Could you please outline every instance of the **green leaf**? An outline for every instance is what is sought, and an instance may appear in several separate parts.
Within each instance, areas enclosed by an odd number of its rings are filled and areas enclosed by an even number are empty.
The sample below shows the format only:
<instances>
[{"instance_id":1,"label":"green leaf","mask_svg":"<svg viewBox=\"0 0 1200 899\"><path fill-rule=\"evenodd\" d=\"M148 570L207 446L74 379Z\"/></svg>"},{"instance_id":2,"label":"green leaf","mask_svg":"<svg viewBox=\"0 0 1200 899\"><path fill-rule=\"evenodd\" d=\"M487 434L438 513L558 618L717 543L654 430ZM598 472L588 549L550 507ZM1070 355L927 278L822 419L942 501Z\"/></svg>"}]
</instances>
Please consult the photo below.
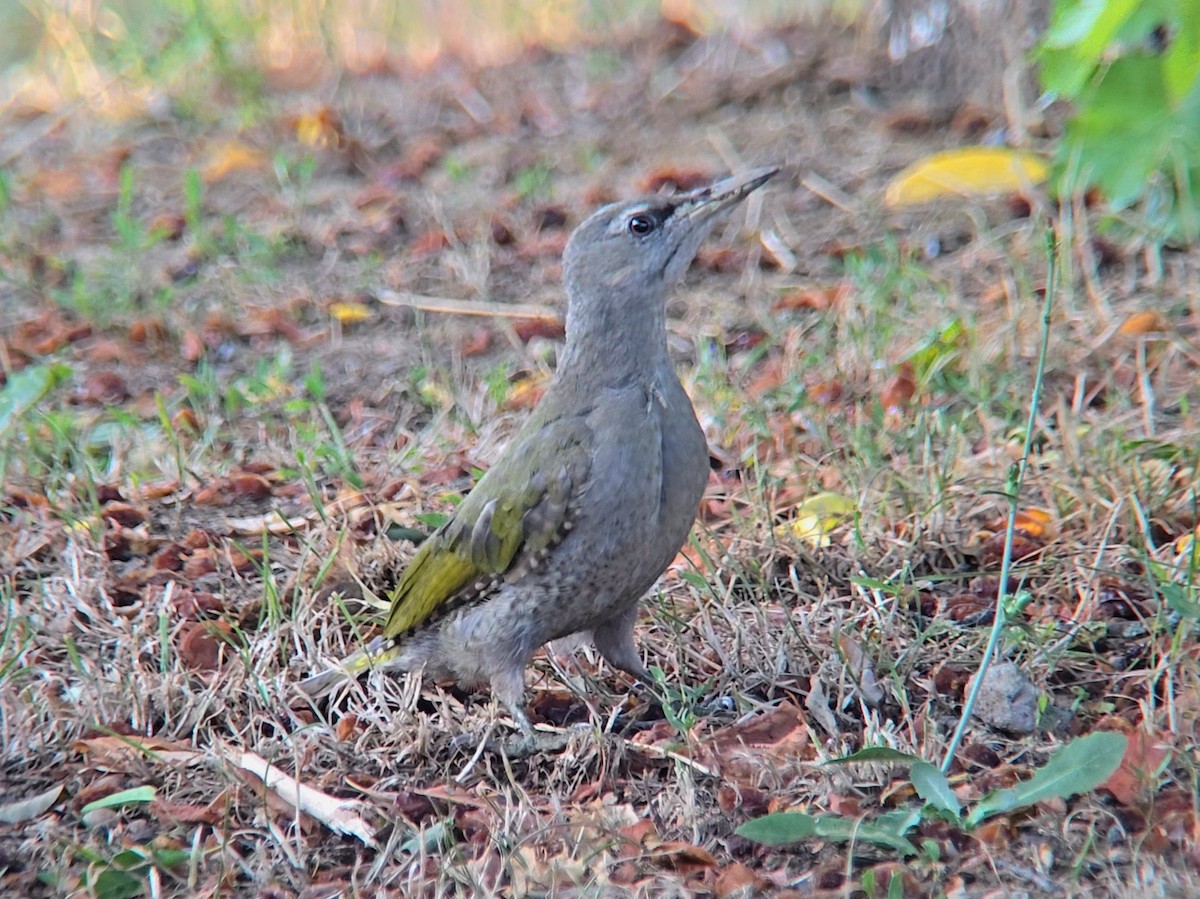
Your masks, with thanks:
<instances>
[{"instance_id":1,"label":"green leaf","mask_svg":"<svg viewBox=\"0 0 1200 899\"><path fill-rule=\"evenodd\" d=\"M96 810L106 808L121 807L126 805L151 802L155 797L157 792L155 787L148 785L119 791L85 805L80 813L84 815Z\"/></svg>"},{"instance_id":2,"label":"green leaf","mask_svg":"<svg viewBox=\"0 0 1200 899\"><path fill-rule=\"evenodd\" d=\"M1191 11L1195 26L1194 30L1186 27L1180 29L1172 37L1171 44L1163 60L1164 77L1169 99L1172 103L1180 103L1195 87L1200 76L1200 16L1193 3Z\"/></svg>"},{"instance_id":3,"label":"green leaf","mask_svg":"<svg viewBox=\"0 0 1200 899\"><path fill-rule=\"evenodd\" d=\"M187 863L192 858L192 852L188 850L176 849L154 849L152 852L153 862L159 867L165 869L180 867Z\"/></svg>"},{"instance_id":4,"label":"green leaf","mask_svg":"<svg viewBox=\"0 0 1200 899\"><path fill-rule=\"evenodd\" d=\"M745 838L764 845L779 846L802 841L816 835L816 818L807 814L790 812L769 814L747 822L737 828L736 833Z\"/></svg>"},{"instance_id":5,"label":"green leaf","mask_svg":"<svg viewBox=\"0 0 1200 899\"><path fill-rule=\"evenodd\" d=\"M905 856L916 854L917 850L910 841L890 828L875 823L828 815L816 817L816 836L836 842L868 842L875 845L893 849Z\"/></svg>"},{"instance_id":6,"label":"green leaf","mask_svg":"<svg viewBox=\"0 0 1200 899\"><path fill-rule=\"evenodd\" d=\"M975 826L991 816L1030 806L1045 799L1065 798L1094 789L1106 780L1118 767L1125 751L1127 741L1124 735L1111 732L1094 732L1063 747L1039 770L1029 779L1011 788L991 792L969 811L966 821L968 829Z\"/></svg>"},{"instance_id":7,"label":"green leaf","mask_svg":"<svg viewBox=\"0 0 1200 899\"><path fill-rule=\"evenodd\" d=\"M894 830L875 822L867 822L831 815L813 816L801 813L775 813L747 822L736 830L739 835L762 844L775 846L798 842L814 837L835 842L866 842L895 850L904 855L917 854L913 844Z\"/></svg>"},{"instance_id":8,"label":"green leaf","mask_svg":"<svg viewBox=\"0 0 1200 899\"><path fill-rule=\"evenodd\" d=\"M385 534L388 539L394 541L407 541L419 546L429 535L426 530L407 527L395 524L389 524L385 530Z\"/></svg>"},{"instance_id":9,"label":"green leaf","mask_svg":"<svg viewBox=\"0 0 1200 899\"><path fill-rule=\"evenodd\" d=\"M414 517L420 524L433 530L435 530L451 518L449 514L438 512L416 513Z\"/></svg>"},{"instance_id":10,"label":"green leaf","mask_svg":"<svg viewBox=\"0 0 1200 899\"><path fill-rule=\"evenodd\" d=\"M1096 65L1094 61L1083 58L1072 49L1059 49L1043 46L1039 54L1039 77L1044 91L1054 98L1075 99L1096 73Z\"/></svg>"},{"instance_id":11,"label":"green leaf","mask_svg":"<svg viewBox=\"0 0 1200 899\"><path fill-rule=\"evenodd\" d=\"M1195 588L1189 589L1183 585L1175 583L1162 583L1158 585L1158 589L1168 607L1185 617L1194 621L1200 619L1200 603L1191 597L1196 595Z\"/></svg>"},{"instance_id":12,"label":"green leaf","mask_svg":"<svg viewBox=\"0 0 1200 899\"><path fill-rule=\"evenodd\" d=\"M1099 60L1120 32L1125 24L1143 0L1104 0L1104 2L1087 4L1097 9L1098 13L1092 17L1090 28L1078 40L1078 49L1083 56Z\"/></svg>"},{"instance_id":13,"label":"green leaf","mask_svg":"<svg viewBox=\"0 0 1200 899\"><path fill-rule=\"evenodd\" d=\"M920 823L922 816L922 808L913 806L908 806L895 809L880 815L873 820L873 824L879 828L899 836L903 835Z\"/></svg>"},{"instance_id":14,"label":"green leaf","mask_svg":"<svg viewBox=\"0 0 1200 899\"><path fill-rule=\"evenodd\" d=\"M422 828L399 846L399 854L410 856L421 854L438 855L444 852L446 848L454 839L453 819L446 819Z\"/></svg>"},{"instance_id":15,"label":"green leaf","mask_svg":"<svg viewBox=\"0 0 1200 899\"><path fill-rule=\"evenodd\" d=\"M1084 0L1084 2L1064 3L1059 4L1052 21L1044 36L1046 46L1060 48L1080 46L1097 29L1097 24L1105 14L1108 4L1094 0ZM1124 0L1124 5L1131 6L1128 0Z\"/></svg>"},{"instance_id":16,"label":"green leaf","mask_svg":"<svg viewBox=\"0 0 1200 899\"><path fill-rule=\"evenodd\" d=\"M1175 0L1059 0L1052 22L1038 49L1041 82L1048 93L1075 101L1077 111L1068 122L1056 159L1058 193L1065 194L1099 187L1116 211L1142 201L1147 225L1161 240L1188 241L1200 237L1200 73L1200 4ZM1155 34L1160 28L1169 36L1165 43Z\"/></svg>"},{"instance_id":17,"label":"green leaf","mask_svg":"<svg viewBox=\"0 0 1200 899\"><path fill-rule=\"evenodd\" d=\"M838 764L868 762L888 762L913 763L924 761L918 756L882 746L866 747L850 755L829 760L826 764Z\"/></svg>"},{"instance_id":18,"label":"green leaf","mask_svg":"<svg viewBox=\"0 0 1200 899\"><path fill-rule=\"evenodd\" d=\"M147 857L139 848L123 850L112 857L110 864L114 867L129 871L147 866Z\"/></svg>"},{"instance_id":19,"label":"green leaf","mask_svg":"<svg viewBox=\"0 0 1200 899\"><path fill-rule=\"evenodd\" d=\"M4 436L19 419L35 406L61 382L71 375L72 371L70 367L60 363L49 365L34 365L9 375L7 382L0 391L0 437Z\"/></svg>"},{"instance_id":20,"label":"green leaf","mask_svg":"<svg viewBox=\"0 0 1200 899\"><path fill-rule=\"evenodd\" d=\"M908 358L913 365L918 378L925 381L954 358L966 341L966 329L961 319L954 319L944 327L923 346L911 353Z\"/></svg>"},{"instance_id":21,"label":"green leaf","mask_svg":"<svg viewBox=\"0 0 1200 899\"><path fill-rule=\"evenodd\" d=\"M876 590L888 596L897 596L913 590L911 585L861 575L857 575L850 578L852 584L872 590Z\"/></svg>"},{"instance_id":22,"label":"green leaf","mask_svg":"<svg viewBox=\"0 0 1200 899\"><path fill-rule=\"evenodd\" d=\"M1144 0L1068 0L1059 3L1041 43L1040 54L1040 76L1044 89L1067 100L1077 97L1100 70L1112 45L1118 38L1127 39L1145 17L1141 7L1152 5Z\"/></svg>"},{"instance_id":23,"label":"green leaf","mask_svg":"<svg viewBox=\"0 0 1200 899\"><path fill-rule=\"evenodd\" d=\"M309 374L304 378L304 385L307 393L315 400L319 403L324 402L326 395L326 390L322 372L319 363L314 362L311 367Z\"/></svg>"},{"instance_id":24,"label":"green leaf","mask_svg":"<svg viewBox=\"0 0 1200 899\"><path fill-rule=\"evenodd\" d=\"M146 878L137 876L116 868L107 868L95 876L90 885L91 895L96 899L132 899L143 894L146 887Z\"/></svg>"},{"instance_id":25,"label":"green leaf","mask_svg":"<svg viewBox=\"0 0 1200 899\"><path fill-rule=\"evenodd\" d=\"M1064 169L1069 183L1079 188L1097 185L1104 190L1114 208L1120 209L1130 205L1144 193L1149 175L1164 163L1168 151L1177 139L1187 141L1187 134L1177 133L1178 124L1166 108L1162 66L1158 60L1142 56L1116 60L1067 126L1059 159L1074 161Z\"/></svg>"},{"instance_id":26,"label":"green leaf","mask_svg":"<svg viewBox=\"0 0 1200 899\"><path fill-rule=\"evenodd\" d=\"M961 814L961 805L947 778L938 768L926 761L918 761L913 764L910 773L911 782L919 797L938 810L949 813L956 818Z\"/></svg>"}]
</instances>

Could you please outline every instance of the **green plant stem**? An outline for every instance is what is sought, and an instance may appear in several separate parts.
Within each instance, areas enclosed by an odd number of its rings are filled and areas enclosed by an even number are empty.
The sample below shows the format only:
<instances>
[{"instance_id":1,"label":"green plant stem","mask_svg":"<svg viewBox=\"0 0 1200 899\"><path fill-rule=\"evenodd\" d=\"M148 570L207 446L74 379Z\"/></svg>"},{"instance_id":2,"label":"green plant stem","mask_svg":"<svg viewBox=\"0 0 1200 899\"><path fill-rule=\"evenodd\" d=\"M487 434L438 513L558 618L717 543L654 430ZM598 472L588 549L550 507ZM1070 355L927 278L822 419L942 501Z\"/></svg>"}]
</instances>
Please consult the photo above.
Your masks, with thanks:
<instances>
[{"instance_id":1,"label":"green plant stem","mask_svg":"<svg viewBox=\"0 0 1200 899\"><path fill-rule=\"evenodd\" d=\"M1007 587L1011 574L1013 545L1021 492L1031 450L1043 383L1048 349L1053 301L1056 290L1058 247L1052 227L1046 232L1046 246L1048 267L1042 318L1041 343L1021 455L1008 477L1007 489L1009 509L993 626L975 677L941 766L942 774L947 774L964 736L981 688L1007 622L1006 605Z\"/></svg>"}]
</instances>

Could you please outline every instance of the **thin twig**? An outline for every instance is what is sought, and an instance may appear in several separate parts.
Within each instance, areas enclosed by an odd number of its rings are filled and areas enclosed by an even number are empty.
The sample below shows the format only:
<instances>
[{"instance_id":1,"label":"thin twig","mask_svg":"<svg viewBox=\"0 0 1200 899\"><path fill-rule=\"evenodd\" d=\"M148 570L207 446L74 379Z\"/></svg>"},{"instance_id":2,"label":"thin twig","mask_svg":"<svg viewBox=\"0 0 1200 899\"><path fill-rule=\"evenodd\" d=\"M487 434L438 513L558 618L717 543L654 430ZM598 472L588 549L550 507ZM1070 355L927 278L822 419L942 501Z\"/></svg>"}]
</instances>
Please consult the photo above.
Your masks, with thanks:
<instances>
[{"instance_id":1,"label":"thin twig","mask_svg":"<svg viewBox=\"0 0 1200 899\"><path fill-rule=\"evenodd\" d=\"M955 754L963 738L987 672L1007 623L1006 605L1009 579L1011 575L1013 545L1021 492L1032 446L1047 358L1053 301L1056 290L1058 247L1053 231L1048 229L1046 237L1048 261L1048 270L1042 318L1041 346L1020 459L1010 469L1006 484L1009 508L1004 547L993 625L984 653L941 767L943 775L948 773Z\"/></svg>"},{"instance_id":2,"label":"thin twig","mask_svg":"<svg viewBox=\"0 0 1200 899\"><path fill-rule=\"evenodd\" d=\"M386 290L378 290L375 297L385 305L414 308L423 311L462 315L485 316L495 316L503 318L517 318L550 319L559 318L561 313L552 307L536 304L513 304L490 301L478 301L444 298Z\"/></svg>"},{"instance_id":3,"label":"thin twig","mask_svg":"<svg viewBox=\"0 0 1200 899\"><path fill-rule=\"evenodd\" d=\"M368 846L375 847L375 829L359 813L363 803L330 796L300 782L254 753L226 747L225 752L235 766L261 779L266 786L299 811L309 815L336 832L355 837Z\"/></svg>"},{"instance_id":4,"label":"thin twig","mask_svg":"<svg viewBox=\"0 0 1200 899\"><path fill-rule=\"evenodd\" d=\"M810 172L805 178L801 179L800 184L833 206L845 212L855 215L861 214L861 204L850 195L827 179L814 172Z\"/></svg>"},{"instance_id":5,"label":"thin twig","mask_svg":"<svg viewBox=\"0 0 1200 899\"><path fill-rule=\"evenodd\" d=\"M715 778L719 776L715 770L695 760L672 749L663 748L652 744L629 742L628 746L637 751L650 756L662 759L669 759L685 766L702 775Z\"/></svg>"}]
</instances>

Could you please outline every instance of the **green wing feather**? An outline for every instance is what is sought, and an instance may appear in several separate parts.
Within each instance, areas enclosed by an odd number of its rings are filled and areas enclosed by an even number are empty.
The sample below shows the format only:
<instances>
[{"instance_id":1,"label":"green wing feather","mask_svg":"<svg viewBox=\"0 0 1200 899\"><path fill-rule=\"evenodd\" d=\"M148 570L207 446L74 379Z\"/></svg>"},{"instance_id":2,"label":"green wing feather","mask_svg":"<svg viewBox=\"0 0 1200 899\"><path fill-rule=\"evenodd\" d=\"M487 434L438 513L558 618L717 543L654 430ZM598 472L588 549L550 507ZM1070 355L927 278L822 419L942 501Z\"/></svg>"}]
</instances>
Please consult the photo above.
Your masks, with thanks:
<instances>
[{"instance_id":1,"label":"green wing feather","mask_svg":"<svg viewBox=\"0 0 1200 899\"><path fill-rule=\"evenodd\" d=\"M505 575L525 557L542 555L564 536L569 527L573 498L582 490L590 468L591 433L580 416L556 418L553 398L548 394L507 451L461 503L452 518L423 543L391 594L391 609L382 635L335 666L302 681L299 688L315 698L324 695L346 676L354 676L372 667L384 667L400 653L403 636L452 608L479 595L478 584L487 585Z\"/></svg>"},{"instance_id":2,"label":"green wing feather","mask_svg":"<svg viewBox=\"0 0 1200 899\"><path fill-rule=\"evenodd\" d=\"M586 428L578 421L559 420L551 423L530 421L507 451L460 504L453 517L423 543L390 595L391 607L384 631L384 638L398 638L478 592L475 585L485 585L509 571L526 553L543 551L561 537L570 511L570 496L586 476L589 460Z\"/></svg>"}]
</instances>

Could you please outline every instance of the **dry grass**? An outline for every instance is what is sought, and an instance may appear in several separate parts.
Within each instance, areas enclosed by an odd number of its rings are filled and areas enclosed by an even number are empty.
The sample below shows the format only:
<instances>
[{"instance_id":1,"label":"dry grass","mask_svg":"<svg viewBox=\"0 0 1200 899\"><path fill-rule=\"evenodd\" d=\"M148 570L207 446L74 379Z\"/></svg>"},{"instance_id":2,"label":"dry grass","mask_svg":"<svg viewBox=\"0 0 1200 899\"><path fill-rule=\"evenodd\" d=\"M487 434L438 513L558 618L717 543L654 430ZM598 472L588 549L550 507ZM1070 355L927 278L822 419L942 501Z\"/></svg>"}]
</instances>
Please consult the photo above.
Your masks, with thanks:
<instances>
[{"instance_id":1,"label":"dry grass","mask_svg":"<svg viewBox=\"0 0 1200 899\"><path fill-rule=\"evenodd\" d=\"M1025 775L1064 742L1099 725L1143 733L1172 749L1130 802L1102 792L1045 804L972 835L926 820L922 854L902 862L880 849L813 840L781 851L754 846L733 830L768 809L872 815L913 798L901 771L820 764L869 744L942 758L985 640L1006 502L1001 492L1021 436L1039 340L1045 210L1017 219L1006 206L971 206L889 218L875 205L886 176L944 139L896 134L840 93L828 74L857 53L844 37L791 30L698 40L665 27L578 53L531 53L498 69L446 68L378 74L300 93L269 87L239 135L232 116L120 126L105 140L82 118L37 139L46 154L13 163L1 232L4 371L60 359L73 367L68 382L4 436L0 605L0 783L7 801L62 783L63 799L27 823L0 826L0 885L21 895L85 893L129 851L169 853L133 872L149 895L641 895L851 894L900 871L908 894L1186 895L1195 891L1197 671L1193 619L1164 603L1164 583L1195 591L1195 564L1174 543L1196 525L1196 423L1200 255L1145 247L1136 234L1104 238L1112 259L1088 269L1099 242L1080 210L1066 250L1073 272L1054 305L1049 372L1023 507L1046 509L1051 527L1025 536L1018 579L1033 598L1002 644L1044 701L1039 730L1015 736L975 723L951 776L968 799ZM637 688L606 670L587 647L553 647L528 674L534 719L571 737L565 751L513 761L482 747L510 726L483 695L373 673L314 708L295 691L296 680L356 646L376 621L363 592L383 594L411 547L379 533L446 509L501 447L550 364L553 342L494 321L490 348L477 354L478 325L371 302L374 289L514 302L555 302L562 229L537 226L556 210L572 225L605 193L626 194L649 175L778 160L789 167L750 223L732 222L671 307L681 370L721 462L692 544L648 600L639 643L664 682ZM221 152L212 131L277 157L212 180L182 238L132 246L114 236L115 158L133 167L135 222L185 215L179 164L202 166ZM355 800L378 831L375 846L332 834L234 766L228 750L252 751L315 790ZM848 496L859 511L818 542L791 527L802 501L823 491ZM327 104L342 116L340 147L302 145L294 121ZM756 231L772 231L799 260L796 272L761 267ZM157 788L156 801L82 814L86 802L143 784ZM275 510L306 525L263 538L230 524ZM426 139L440 154L411 177L386 173ZM800 185L815 174L854 202L839 209ZM833 298L825 309L775 304L802 289ZM1160 313L1161 330L1121 334L1133 313ZM104 374L118 374L128 396L106 399ZM335 310L334 301L360 306L366 322Z\"/></svg>"}]
</instances>

